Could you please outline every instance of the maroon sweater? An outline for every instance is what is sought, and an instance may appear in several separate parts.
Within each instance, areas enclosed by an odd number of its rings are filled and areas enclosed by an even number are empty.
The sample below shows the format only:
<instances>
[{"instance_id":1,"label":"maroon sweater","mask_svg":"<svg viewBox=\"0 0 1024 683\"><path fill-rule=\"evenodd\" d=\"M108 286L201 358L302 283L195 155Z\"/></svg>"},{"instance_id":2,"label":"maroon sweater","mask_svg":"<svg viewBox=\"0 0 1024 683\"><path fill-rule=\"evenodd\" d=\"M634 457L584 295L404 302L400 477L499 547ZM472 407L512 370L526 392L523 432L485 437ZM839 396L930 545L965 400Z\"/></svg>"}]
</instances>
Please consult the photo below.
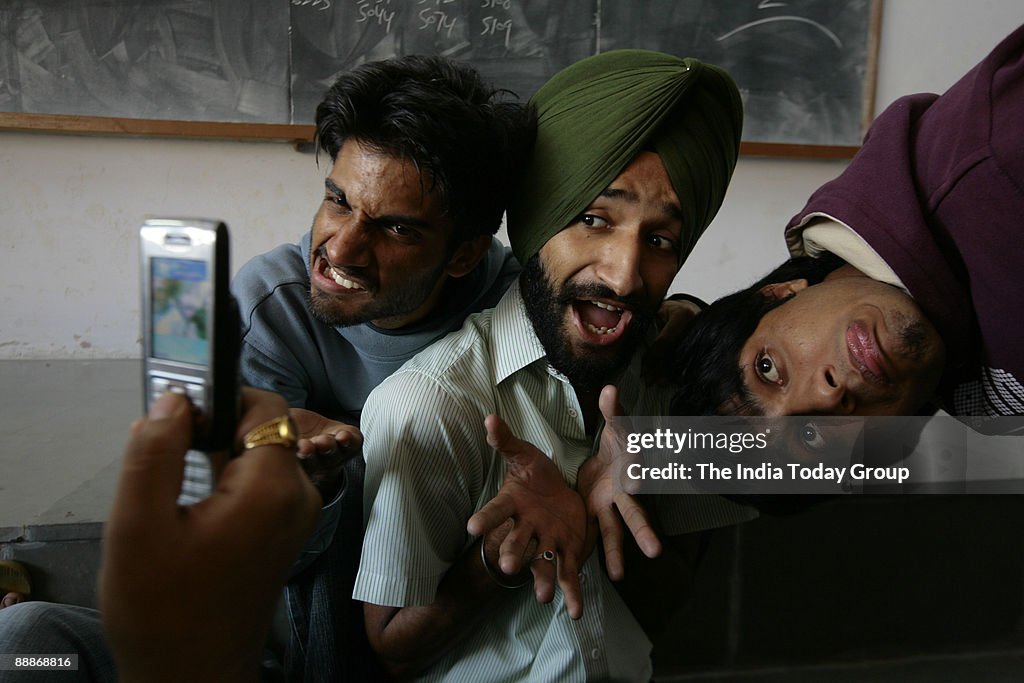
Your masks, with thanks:
<instances>
[{"instance_id":1,"label":"maroon sweater","mask_svg":"<svg viewBox=\"0 0 1024 683\"><path fill-rule=\"evenodd\" d=\"M864 238L896 273L946 341L950 361L941 389L947 411L963 415L1024 415L1024 29L1019 27L992 52L943 95L919 94L898 99L876 119L856 157L839 177L818 189L787 227L787 232L802 223L807 214L821 212L840 220Z\"/></svg>"}]
</instances>

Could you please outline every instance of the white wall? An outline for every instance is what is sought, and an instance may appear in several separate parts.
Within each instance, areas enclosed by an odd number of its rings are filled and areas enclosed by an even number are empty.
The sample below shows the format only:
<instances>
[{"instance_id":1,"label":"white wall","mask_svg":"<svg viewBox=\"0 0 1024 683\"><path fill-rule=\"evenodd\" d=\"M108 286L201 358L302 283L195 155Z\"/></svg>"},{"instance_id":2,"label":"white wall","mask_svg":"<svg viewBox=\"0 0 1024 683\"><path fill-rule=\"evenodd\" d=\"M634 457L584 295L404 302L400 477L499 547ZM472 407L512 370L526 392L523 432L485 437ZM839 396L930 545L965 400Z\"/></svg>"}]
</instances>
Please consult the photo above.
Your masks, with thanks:
<instances>
[{"instance_id":1,"label":"white wall","mask_svg":"<svg viewBox=\"0 0 1024 683\"><path fill-rule=\"evenodd\" d=\"M136 229L146 214L211 216L225 219L232 228L234 266L281 242L295 240L309 225L322 189L323 168L318 169L311 154L297 152L284 143L224 142L72 136L0 132L0 223L4 235L0 257L0 358L105 358L139 356L139 315ZM741 158L724 207L675 282L678 288L710 299L749 282L786 256L780 230L817 186L841 172L845 162L784 159ZM876 100L879 110L904 92L943 91L991 49L1008 32L1024 22L1024 3L1019 0L887 0L884 14Z\"/></svg>"}]
</instances>

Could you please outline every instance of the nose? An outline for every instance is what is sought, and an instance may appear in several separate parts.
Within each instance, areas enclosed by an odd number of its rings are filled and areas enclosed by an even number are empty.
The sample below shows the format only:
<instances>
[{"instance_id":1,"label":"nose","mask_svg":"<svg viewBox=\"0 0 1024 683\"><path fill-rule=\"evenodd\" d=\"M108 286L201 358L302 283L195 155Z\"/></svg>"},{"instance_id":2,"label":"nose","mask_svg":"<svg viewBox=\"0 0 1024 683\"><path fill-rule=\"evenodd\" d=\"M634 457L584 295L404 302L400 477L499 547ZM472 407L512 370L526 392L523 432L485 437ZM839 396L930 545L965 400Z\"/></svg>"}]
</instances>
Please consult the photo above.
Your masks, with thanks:
<instances>
[{"instance_id":1,"label":"nose","mask_svg":"<svg viewBox=\"0 0 1024 683\"><path fill-rule=\"evenodd\" d=\"M836 367L829 365L819 366L812 374L808 382L807 393L808 404L807 412L816 414L849 415L855 409L853 398L844 379Z\"/></svg>"},{"instance_id":2,"label":"nose","mask_svg":"<svg viewBox=\"0 0 1024 683\"><path fill-rule=\"evenodd\" d=\"M371 245L372 239L370 232L364 224L357 217L353 216L345 220L336 222L335 231L325 242L324 247L328 259L333 266L357 268L369 266L372 253Z\"/></svg>"},{"instance_id":3,"label":"nose","mask_svg":"<svg viewBox=\"0 0 1024 683\"><path fill-rule=\"evenodd\" d=\"M597 273L601 281L619 296L624 297L641 291L644 285L641 270L641 245L634 235L628 236L624 234L621 239L611 240L604 245Z\"/></svg>"}]
</instances>

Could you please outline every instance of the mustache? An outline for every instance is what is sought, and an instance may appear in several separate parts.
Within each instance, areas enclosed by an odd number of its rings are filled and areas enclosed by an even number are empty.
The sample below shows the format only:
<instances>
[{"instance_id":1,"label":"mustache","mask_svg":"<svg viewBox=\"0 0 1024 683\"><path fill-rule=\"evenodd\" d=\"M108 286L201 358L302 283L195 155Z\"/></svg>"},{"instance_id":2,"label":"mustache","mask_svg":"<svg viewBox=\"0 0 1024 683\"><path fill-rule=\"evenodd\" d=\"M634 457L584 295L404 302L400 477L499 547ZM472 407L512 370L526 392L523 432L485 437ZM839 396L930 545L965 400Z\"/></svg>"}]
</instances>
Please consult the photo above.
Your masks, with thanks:
<instances>
[{"instance_id":1,"label":"mustache","mask_svg":"<svg viewBox=\"0 0 1024 683\"><path fill-rule=\"evenodd\" d=\"M313 250L314 260L318 258L328 264L331 268L345 276L350 276L351 279L356 280L369 285L376 285L368 270L363 267L341 266L337 266L331 262L327 255L325 246L321 245Z\"/></svg>"},{"instance_id":2,"label":"mustache","mask_svg":"<svg viewBox=\"0 0 1024 683\"><path fill-rule=\"evenodd\" d=\"M612 301L632 310L636 313L649 314L653 313L650 305L639 293L634 293L623 296L617 295L607 286L594 282L569 282L562 286L558 294L557 300L560 305L567 305L576 300L592 300L597 299Z\"/></svg>"}]
</instances>

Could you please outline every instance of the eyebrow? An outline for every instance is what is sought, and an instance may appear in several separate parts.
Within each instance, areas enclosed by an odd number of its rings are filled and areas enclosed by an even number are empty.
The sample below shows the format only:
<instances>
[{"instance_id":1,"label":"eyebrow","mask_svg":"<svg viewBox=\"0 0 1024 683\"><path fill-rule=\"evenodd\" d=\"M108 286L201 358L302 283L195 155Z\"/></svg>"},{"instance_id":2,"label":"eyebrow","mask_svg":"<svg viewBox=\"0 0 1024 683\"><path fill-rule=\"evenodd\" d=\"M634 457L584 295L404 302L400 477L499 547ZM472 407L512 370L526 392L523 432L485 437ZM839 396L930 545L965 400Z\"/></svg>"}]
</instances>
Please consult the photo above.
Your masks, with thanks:
<instances>
[{"instance_id":1,"label":"eyebrow","mask_svg":"<svg viewBox=\"0 0 1024 683\"><path fill-rule=\"evenodd\" d=\"M740 404L738 407L739 414L750 416L763 416L767 414L764 405L756 394L752 392L746 380L742 365L738 368L740 391Z\"/></svg>"},{"instance_id":2,"label":"eyebrow","mask_svg":"<svg viewBox=\"0 0 1024 683\"><path fill-rule=\"evenodd\" d=\"M618 188L613 188L609 187L602 191L598 196L613 199L620 199L634 203L639 203L639 197L633 192ZM681 208L677 204L670 202L666 202L662 204L662 211L671 218L678 220L682 223L683 215Z\"/></svg>"},{"instance_id":3,"label":"eyebrow","mask_svg":"<svg viewBox=\"0 0 1024 683\"><path fill-rule=\"evenodd\" d=\"M436 225L422 218L416 216L401 214L386 214L384 215L371 217L372 222L379 224L398 224L419 229L428 230L434 230ZM325 186L327 190L341 198L347 197L344 190L337 185L330 177L325 178Z\"/></svg>"},{"instance_id":4,"label":"eyebrow","mask_svg":"<svg viewBox=\"0 0 1024 683\"><path fill-rule=\"evenodd\" d=\"M344 196L344 191L329 177L325 179L325 185L326 189L340 196Z\"/></svg>"}]
</instances>

